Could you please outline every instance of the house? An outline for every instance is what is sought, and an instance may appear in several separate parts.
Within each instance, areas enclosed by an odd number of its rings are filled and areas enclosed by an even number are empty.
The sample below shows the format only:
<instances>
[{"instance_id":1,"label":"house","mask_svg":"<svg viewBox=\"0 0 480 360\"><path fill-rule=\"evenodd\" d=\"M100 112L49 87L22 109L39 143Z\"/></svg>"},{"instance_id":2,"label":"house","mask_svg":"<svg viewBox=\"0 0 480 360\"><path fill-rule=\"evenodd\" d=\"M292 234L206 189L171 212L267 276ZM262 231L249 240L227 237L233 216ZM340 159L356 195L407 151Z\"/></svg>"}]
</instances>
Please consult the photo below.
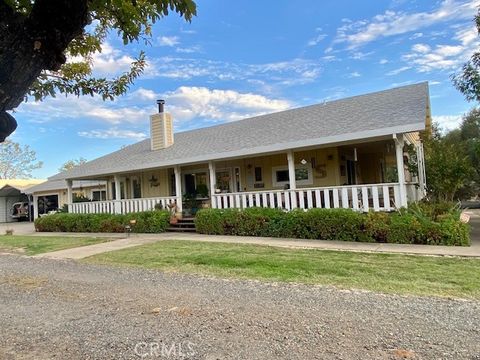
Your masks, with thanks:
<instances>
[{"instance_id":1,"label":"house","mask_svg":"<svg viewBox=\"0 0 480 360\"><path fill-rule=\"evenodd\" d=\"M68 194L67 183L63 180L59 180L49 179L49 180L34 186L28 188L23 192L28 195L32 195L33 211L35 219L36 218L51 211L55 211L62 208L65 204L69 203L67 195ZM106 201L106 185L105 181L87 180L72 181L70 202L77 201L81 201L85 202L90 201Z\"/></svg>"},{"instance_id":2,"label":"house","mask_svg":"<svg viewBox=\"0 0 480 360\"><path fill-rule=\"evenodd\" d=\"M416 84L279 112L195 130L173 133L173 118L164 110L164 100L158 100L159 112L150 117L150 138L51 177L49 181L64 181L67 185L67 201L71 213L101 212L120 213L142 211L176 202L178 211L186 210L190 201L185 201L185 195L201 197L203 207L225 208L268 207L285 209L341 207L364 211L391 211L424 196L425 182L422 142L419 133L430 129L431 120L428 82ZM73 203L73 183L81 180L106 181L106 201ZM418 157L418 174L409 174L405 162L411 153L405 151L408 143Z\"/></svg>"},{"instance_id":3,"label":"house","mask_svg":"<svg viewBox=\"0 0 480 360\"><path fill-rule=\"evenodd\" d=\"M16 221L17 220L12 212L14 203L30 204L30 199L25 193L27 189L37 184L44 182L46 180L38 179L4 179L0 181L0 223ZM27 210L31 207L27 205L21 207L25 208L25 219L28 219L30 215Z\"/></svg>"}]
</instances>

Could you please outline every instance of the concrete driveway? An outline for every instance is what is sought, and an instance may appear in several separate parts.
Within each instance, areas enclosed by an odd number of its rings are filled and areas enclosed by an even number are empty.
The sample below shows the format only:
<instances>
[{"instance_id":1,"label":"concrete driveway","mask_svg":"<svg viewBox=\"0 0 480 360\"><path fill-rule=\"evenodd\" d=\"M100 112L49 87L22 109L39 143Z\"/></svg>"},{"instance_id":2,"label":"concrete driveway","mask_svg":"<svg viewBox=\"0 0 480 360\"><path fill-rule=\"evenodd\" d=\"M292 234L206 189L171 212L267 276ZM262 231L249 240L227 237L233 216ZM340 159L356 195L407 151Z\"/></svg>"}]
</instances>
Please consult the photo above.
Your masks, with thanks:
<instances>
[{"instance_id":1,"label":"concrete driveway","mask_svg":"<svg viewBox=\"0 0 480 360\"><path fill-rule=\"evenodd\" d=\"M0 223L0 235L4 235L7 229L8 230L13 229L14 233L14 235L27 235L35 233L35 230L33 222L12 222L10 223Z\"/></svg>"}]
</instances>

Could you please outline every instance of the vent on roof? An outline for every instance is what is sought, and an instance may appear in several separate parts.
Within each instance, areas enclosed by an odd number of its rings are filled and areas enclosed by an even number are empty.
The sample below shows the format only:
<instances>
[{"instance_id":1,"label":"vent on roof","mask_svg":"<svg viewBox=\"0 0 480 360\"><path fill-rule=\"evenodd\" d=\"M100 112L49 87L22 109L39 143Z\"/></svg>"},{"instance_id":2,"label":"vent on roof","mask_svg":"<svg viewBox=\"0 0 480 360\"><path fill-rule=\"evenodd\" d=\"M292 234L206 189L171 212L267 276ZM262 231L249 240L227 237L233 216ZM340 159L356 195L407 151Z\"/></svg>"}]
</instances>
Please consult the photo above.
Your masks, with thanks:
<instances>
[{"instance_id":1,"label":"vent on roof","mask_svg":"<svg viewBox=\"0 0 480 360\"><path fill-rule=\"evenodd\" d=\"M165 100L157 100L158 107L159 111L158 113L150 116L150 126L151 146L151 150L157 150L166 148L174 144L173 129L173 123L172 116L164 111Z\"/></svg>"}]
</instances>

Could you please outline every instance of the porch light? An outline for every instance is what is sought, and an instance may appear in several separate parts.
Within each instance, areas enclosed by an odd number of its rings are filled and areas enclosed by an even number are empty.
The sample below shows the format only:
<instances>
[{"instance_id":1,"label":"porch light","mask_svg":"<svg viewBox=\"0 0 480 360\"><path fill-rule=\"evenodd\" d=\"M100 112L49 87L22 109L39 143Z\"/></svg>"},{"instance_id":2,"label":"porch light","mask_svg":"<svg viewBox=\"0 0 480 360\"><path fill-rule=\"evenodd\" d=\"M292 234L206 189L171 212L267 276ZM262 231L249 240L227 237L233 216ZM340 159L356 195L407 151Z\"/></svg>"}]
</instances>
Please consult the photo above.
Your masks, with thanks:
<instances>
[{"instance_id":1,"label":"porch light","mask_svg":"<svg viewBox=\"0 0 480 360\"><path fill-rule=\"evenodd\" d=\"M303 159L299 162L303 165L306 165L307 163L308 162L304 159Z\"/></svg>"}]
</instances>

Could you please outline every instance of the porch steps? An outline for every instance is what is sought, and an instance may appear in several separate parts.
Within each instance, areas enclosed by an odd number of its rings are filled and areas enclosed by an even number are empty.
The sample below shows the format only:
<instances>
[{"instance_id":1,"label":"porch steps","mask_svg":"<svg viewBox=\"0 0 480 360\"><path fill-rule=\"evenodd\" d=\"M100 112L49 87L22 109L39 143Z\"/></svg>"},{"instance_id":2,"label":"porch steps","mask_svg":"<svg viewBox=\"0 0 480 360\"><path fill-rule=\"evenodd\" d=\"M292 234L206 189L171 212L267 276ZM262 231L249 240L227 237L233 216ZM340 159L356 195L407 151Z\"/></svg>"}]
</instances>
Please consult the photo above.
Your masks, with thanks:
<instances>
[{"instance_id":1,"label":"porch steps","mask_svg":"<svg viewBox=\"0 0 480 360\"><path fill-rule=\"evenodd\" d=\"M170 227L166 228L168 232L196 232L196 229L193 217L185 218L179 219L177 223L175 224L170 224Z\"/></svg>"}]
</instances>

